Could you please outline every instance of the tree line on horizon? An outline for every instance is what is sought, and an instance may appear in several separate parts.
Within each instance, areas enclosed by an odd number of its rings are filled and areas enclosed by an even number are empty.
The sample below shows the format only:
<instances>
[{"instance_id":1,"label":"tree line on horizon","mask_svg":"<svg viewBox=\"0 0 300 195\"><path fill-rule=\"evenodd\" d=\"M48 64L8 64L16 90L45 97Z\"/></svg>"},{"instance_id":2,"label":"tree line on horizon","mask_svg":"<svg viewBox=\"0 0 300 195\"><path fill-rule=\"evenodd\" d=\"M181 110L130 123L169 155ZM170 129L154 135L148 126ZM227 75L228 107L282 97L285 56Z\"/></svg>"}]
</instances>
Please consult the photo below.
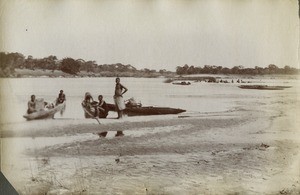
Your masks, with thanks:
<instances>
[{"instance_id":1,"label":"tree line on horizon","mask_svg":"<svg viewBox=\"0 0 300 195\"><path fill-rule=\"evenodd\" d=\"M158 71L151 69L153 70L147 68L139 70L130 64L126 65L120 63L112 64L104 64L100 65L95 62L97 61L86 61L82 59L74 59L69 57L59 60L56 56L52 55L42 58L34 58L30 55L26 57L22 54L17 52L11 53L0 52L0 77L6 77L14 75L16 69L28 69L33 70L37 69L46 70L50 70L53 72L56 70L60 70L66 73L70 74L75 75L83 71L93 73L101 73L105 72L111 73L105 75L116 76L122 72L126 72L130 73L129 75L149 76L153 76L166 75L172 73L171 71L166 71L164 68ZM285 66L284 68L280 68L273 64L271 64L264 68L256 66L255 68L245 68L241 66L234 66L233 68L229 68L220 66L210 65L206 65L203 67L190 66L186 64L185 65L176 67L176 74L180 75L199 74L246 74L253 75L276 74L297 74L300 72L299 69L293 68L289 66Z\"/></svg>"},{"instance_id":2,"label":"tree line on horizon","mask_svg":"<svg viewBox=\"0 0 300 195\"><path fill-rule=\"evenodd\" d=\"M273 64L269 64L268 66L264 68L256 66L254 67L256 68L245 68L242 66L235 66L231 68L224 67L220 66L210 65L206 65L203 67L198 66L196 67L192 65L190 66L186 64L182 66L177 66L176 71L177 74L180 75L202 74L230 74L251 75L258 75L279 74L299 74L300 70L289 66L287 65L283 67L285 68L280 68Z\"/></svg>"},{"instance_id":3,"label":"tree line on horizon","mask_svg":"<svg viewBox=\"0 0 300 195\"><path fill-rule=\"evenodd\" d=\"M17 52L11 53L0 52L0 77L6 77L15 73L15 69L28 69L33 70L37 69L46 70L50 70L53 72L56 70L60 70L66 73L70 74L75 75L82 71L86 71L88 73L95 73L108 72L112 73L111 76L115 76L122 72L128 72L134 74L146 75L157 74L163 75L171 72L164 69L158 71L145 68L140 70L129 64L125 65L121 63L109 64L104 64L100 65L95 62L97 61L86 61L82 59L74 59L69 57L59 60L56 56L52 55L42 58L34 58L30 55L26 57L22 54Z\"/></svg>"}]
</instances>

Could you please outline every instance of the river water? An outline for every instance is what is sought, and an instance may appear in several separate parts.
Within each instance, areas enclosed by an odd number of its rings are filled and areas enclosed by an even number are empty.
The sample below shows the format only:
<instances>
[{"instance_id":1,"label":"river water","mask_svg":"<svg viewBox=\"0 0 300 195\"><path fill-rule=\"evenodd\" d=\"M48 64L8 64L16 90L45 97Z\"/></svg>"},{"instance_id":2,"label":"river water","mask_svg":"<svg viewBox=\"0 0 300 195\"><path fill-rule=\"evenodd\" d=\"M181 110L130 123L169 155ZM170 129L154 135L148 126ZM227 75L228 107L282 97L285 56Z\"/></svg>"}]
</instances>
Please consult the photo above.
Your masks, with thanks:
<instances>
[{"instance_id":1,"label":"river water","mask_svg":"<svg viewBox=\"0 0 300 195\"><path fill-rule=\"evenodd\" d=\"M133 97L145 106L157 106L179 108L187 110L187 113L217 113L228 112L234 109L243 102L246 104L255 101L255 102L270 98L274 98L291 93L298 93L299 83L297 79L281 79L277 80L268 78L244 79L248 83L255 84L282 85L293 87L288 89L271 91L259 90L248 90L238 88L239 83L216 83L194 82L189 86L174 85L170 83L164 83L165 78L121 78L121 83L128 88L128 92L124 96L125 100ZM35 94L37 98L44 98L45 101L52 102L55 100L60 90L63 89L67 99L67 107L65 112L62 117L58 112L54 118L83 119L84 117L81 105L85 92L90 92L95 100L100 93L104 96L104 100L108 103L113 103L113 98L115 82L115 78L13 78L11 79L1 79L1 119L2 123L22 122L26 120L22 117L25 113L27 108L27 103L31 95ZM111 112L109 116L114 116Z\"/></svg>"},{"instance_id":2,"label":"river water","mask_svg":"<svg viewBox=\"0 0 300 195\"><path fill-rule=\"evenodd\" d=\"M77 181L72 183L72 178L76 178L77 171L85 169L73 168L79 163L86 162L89 173L97 172L99 167L107 172L107 167L116 166L128 171L129 175L136 172L137 176L127 177L116 185L113 181L117 178L121 180L124 176L123 172L107 173L103 171L91 177L79 176L92 185L87 189L91 192L107 189L116 194L125 189L135 189L133 184L146 181L146 178L134 178L149 175L148 168L141 166L146 163L151 165L150 175L158 181L164 179L163 173L168 175L172 173L180 175L170 177L163 182L171 181L176 183L166 184L172 190L179 190L178 185L184 190L199 190L198 186L211 184L209 175L216 173L218 179L229 173L233 175L231 179L238 180L231 185L236 186L245 175L235 174L237 164L243 169L248 166L251 173L250 183L244 181L245 185L254 186L261 182L260 178L252 178L253 174L260 175L265 168L257 167L253 162L260 162L265 153L255 152L246 149L245 159L239 164L240 160L233 158L225 159L227 153L233 155L247 144L256 148L263 141L274 147L280 147L272 140L283 139L290 139L298 135L288 129L295 129L291 123L298 121L296 111L300 101L299 95L300 89L299 80L292 78L253 77L255 78L242 79L249 84L292 86L283 90L251 90L239 88L240 83L236 83L237 78L228 78L228 82L234 79L234 83L217 83L195 82L188 86L174 85L170 83L164 83L165 78L121 78L121 83L130 90L124 95L124 99L134 98L146 106L159 106L186 109L185 113L179 115L183 117L188 116L197 116L190 120L192 124L178 119L177 115L144 117L146 116L129 117L124 120L101 119L101 126L94 120L85 119L81 105L85 92L90 92L95 99L99 94L103 95L106 102L112 103L115 83L115 78L14 78L0 80L0 123L1 130L4 130L2 141L2 170L18 191L27 194L32 194L27 190L35 186L40 188L51 175L55 173L62 182L71 190L77 189ZM23 118L27 108L27 103L32 94L49 102L53 102L62 88L65 92L67 100L67 106L63 115L55 114L55 119L27 121ZM110 131L106 139L101 139L94 133L102 129L113 127L121 127L116 123L126 124L125 136L121 139L114 137L115 133ZM228 119L224 122L218 119L231 114L235 117L242 113L246 120L253 118L251 123L238 126L233 125L237 120ZM135 142L135 148L127 155L122 156L121 163L115 164L115 152L131 150ZM217 150L220 144L226 153L216 159L211 159L211 151ZM190 161L195 158L200 166L198 158L206 160L201 166L190 170ZM51 147L58 148L63 151L63 155L56 157L60 152L52 152ZM72 155L72 148L79 148L82 155ZM217 171L208 161L212 163L220 163L221 170ZM193 175L195 170L202 170L194 177L186 178L187 174ZM284 118L275 124L273 119L279 116ZM116 117L116 113L110 112L108 118ZM51 188L55 190L61 188L54 183ZM140 148L146 148L141 156L138 152ZM275 162L282 158L278 155L274 155L270 149L270 156L280 157ZM140 121L145 123L139 127L134 126ZM177 150L183 152L186 145L187 151L177 155ZM185 178L184 184L176 178ZM172 166L177 163L181 165L176 169ZM40 182L35 182L31 178L39 178ZM231 186L220 190L235 189ZM217 120L221 124L215 124L212 118ZM99 178L107 178L102 181L99 186ZM137 163L138 167L133 167L133 162ZM40 155L46 151L47 156ZM189 183L197 181L197 185ZM267 128L273 122L273 127ZM268 134L261 134L266 130ZM156 183L148 178L147 181L152 182ZM44 165L40 166L43 159ZM63 176L62 171L68 176ZM62 170L62 166L68 167ZM266 117L262 116L271 113ZM287 148L292 146L283 146Z\"/></svg>"}]
</instances>

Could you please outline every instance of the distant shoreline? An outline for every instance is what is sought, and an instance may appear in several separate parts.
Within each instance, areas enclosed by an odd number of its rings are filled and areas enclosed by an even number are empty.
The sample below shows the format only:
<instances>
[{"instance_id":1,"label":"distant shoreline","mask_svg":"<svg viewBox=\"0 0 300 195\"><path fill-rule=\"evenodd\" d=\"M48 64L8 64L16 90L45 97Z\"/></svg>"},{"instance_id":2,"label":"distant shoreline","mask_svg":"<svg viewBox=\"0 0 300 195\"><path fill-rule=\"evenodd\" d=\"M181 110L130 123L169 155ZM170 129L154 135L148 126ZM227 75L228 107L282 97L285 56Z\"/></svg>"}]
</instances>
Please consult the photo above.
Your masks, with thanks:
<instances>
[{"instance_id":1,"label":"distant shoreline","mask_svg":"<svg viewBox=\"0 0 300 195\"><path fill-rule=\"evenodd\" d=\"M280 75L276 74L262 75L254 75L234 74L230 74L226 75L222 74L196 74L182 75L178 75L174 72L163 73L155 72L150 73L136 72L113 72L105 71L98 73L82 71L74 75L66 73L60 70L53 70L55 71L45 69L45 70L41 69L37 69L33 70L29 69L15 69L14 73L6 77L1 78L92 78L115 77L122 77L145 78L164 78L168 79L164 82L169 82L181 80L188 80L195 81L200 80L200 81L204 79L211 78L215 81L221 78L224 79L249 79L254 78L277 79L299 79L299 74L291 75Z\"/></svg>"},{"instance_id":2,"label":"distant shoreline","mask_svg":"<svg viewBox=\"0 0 300 195\"><path fill-rule=\"evenodd\" d=\"M132 72L116 72L104 71L100 73L89 72L83 71L80 72L75 75L66 73L60 70L53 70L55 71L45 69L45 70L41 69L37 69L33 70L29 69L15 69L15 72L9 76L3 78L71 78L92 77L128 77L147 78L168 77L175 77L177 73L173 72L163 73L156 72L152 73Z\"/></svg>"},{"instance_id":3,"label":"distant shoreline","mask_svg":"<svg viewBox=\"0 0 300 195\"><path fill-rule=\"evenodd\" d=\"M291 75L279 75L275 74L265 75L250 75L230 74L226 75L222 74L198 74L182 75L178 75L174 72L162 73L157 72L153 73L129 72L111 72L107 71L99 73L97 73L82 71L75 75L69 74L64 72L60 70L53 70L55 71L49 70L37 69L33 70L29 69L15 69L15 73L7 77L1 77L4 78L90 78L113 77L124 77L147 78L170 78L173 82L173 79L178 80L179 78L187 80L194 80L198 78L204 78L209 77L218 79L219 78L231 79L234 78L239 78L243 79L248 78L266 78L273 79L277 78L286 79L299 79L299 74Z\"/></svg>"}]
</instances>

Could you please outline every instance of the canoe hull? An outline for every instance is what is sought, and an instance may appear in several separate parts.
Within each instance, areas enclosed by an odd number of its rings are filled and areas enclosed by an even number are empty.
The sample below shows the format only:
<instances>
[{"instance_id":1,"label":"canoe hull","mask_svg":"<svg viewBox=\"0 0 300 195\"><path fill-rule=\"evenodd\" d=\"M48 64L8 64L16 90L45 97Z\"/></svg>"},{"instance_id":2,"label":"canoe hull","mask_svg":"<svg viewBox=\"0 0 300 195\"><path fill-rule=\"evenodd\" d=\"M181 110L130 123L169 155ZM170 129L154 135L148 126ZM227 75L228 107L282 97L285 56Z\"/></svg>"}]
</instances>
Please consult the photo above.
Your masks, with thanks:
<instances>
[{"instance_id":1,"label":"canoe hull","mask_svg":"<svg viewBox=\"0 0 300 195\"><path fill-rule=\"evenodd\" d=\"M186 111L186 110L174 108L164 107L155 107L151 106L147 107L126 107L123 113L129 116L137 116L154 115L161 115L174 114L178 114ZM116 111L116 108L114 104L108 104L108 107L110 111Z\"/></svg>"},{"instance_id":2,"label":"canoe hull","mask_svg":"<svg viewBox=\"0 0 300 195\"><path fill-rule=\"evenodd\" d=\"M265 90L282 90L286 88L290 88L292 86L275 86L259 85L242 85L237 87L240 87L238 88L245 89L250 89Z\"/></svg>"},{"instance_id":3,"label":"canoe hull","mask_svg":"<svg viewBox=\"0 0 300 195\"><path fill-rule=\"evenodd\" d=\"M61 103L63 104L59 104L53 108L47 110L43 110L39 111L29 114L26 114L22 116L28 120L35 120L40 119L53 118L55 114L56 113L61 111L65 108L66 104L66 102Z\"/></svg>"},{"instance_id":4,"label":"canoe hull","mask_svg":"<svg viewBox=\"0 0 300 195\"><path fill-rule=\"evenodd\" d=\"M189 82L181 82L177 83L179 82L175 82L171 84L176 85L191 85L191 83Z\"/></svg>"}]
</instances>

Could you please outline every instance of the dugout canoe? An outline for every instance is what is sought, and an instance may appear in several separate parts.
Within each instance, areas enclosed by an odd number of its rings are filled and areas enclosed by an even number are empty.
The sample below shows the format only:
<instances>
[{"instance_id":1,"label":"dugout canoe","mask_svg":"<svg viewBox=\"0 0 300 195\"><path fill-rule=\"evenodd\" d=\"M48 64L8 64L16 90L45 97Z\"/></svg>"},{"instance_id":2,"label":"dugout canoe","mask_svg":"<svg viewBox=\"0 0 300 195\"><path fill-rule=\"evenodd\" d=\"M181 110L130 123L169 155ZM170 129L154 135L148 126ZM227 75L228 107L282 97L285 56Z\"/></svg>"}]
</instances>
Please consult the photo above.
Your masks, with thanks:
<instances>
[{"instance_id":1,"label":"dugout canoe","mask_svg":"<svg viewBox=\"0 0 300 195\"><path fill-rule=\"evenodd\" d=\"M276 86L260 85L242 85L238 86L239 88L244 89L250 89L265 90L282 90L286 88L290 88L292 86Z\"/></svg>"},{"instance_id":2,"label":"dugout canoe","mask_svg":"<svg viewBox=\"0 0 300 195\"><path fill-rule=\"evenodd\" d=\"M192 83L183 81L181 82L174 82L171 84L176 85L190 85Z\"/></svg>"},{"instance_id":3,"label":"dugout canoe","mask_svg":"<svg viewBox=\"0 0 300 195\"><path fill-rule=\"evenodd\" d=\"M177 114L187 111L182 109L177 108L161 107L148 106L134 107L129 107L127 105L123 113L129 116L136 116L155 115L162 115L173 114ZM116 106L113 104L107 104L108 106L109 111L116 111Z\"/></svg>"},{"instance_id":4,"label":"dugout canoe","mask_svg":"<svg viewBox=\"0 0 300 195\"><path fill-rule=\"evenodd\" d=\"M46 109L48 108L39 111L28 114L23 115L24 118L28 120L44 119L49 118L53 118L55 114L56 113L64 110L62 109L65 109L66 103L66 101L65 100L63 103L57 105L52 108Z\"/></svg>"}]
</instances>

